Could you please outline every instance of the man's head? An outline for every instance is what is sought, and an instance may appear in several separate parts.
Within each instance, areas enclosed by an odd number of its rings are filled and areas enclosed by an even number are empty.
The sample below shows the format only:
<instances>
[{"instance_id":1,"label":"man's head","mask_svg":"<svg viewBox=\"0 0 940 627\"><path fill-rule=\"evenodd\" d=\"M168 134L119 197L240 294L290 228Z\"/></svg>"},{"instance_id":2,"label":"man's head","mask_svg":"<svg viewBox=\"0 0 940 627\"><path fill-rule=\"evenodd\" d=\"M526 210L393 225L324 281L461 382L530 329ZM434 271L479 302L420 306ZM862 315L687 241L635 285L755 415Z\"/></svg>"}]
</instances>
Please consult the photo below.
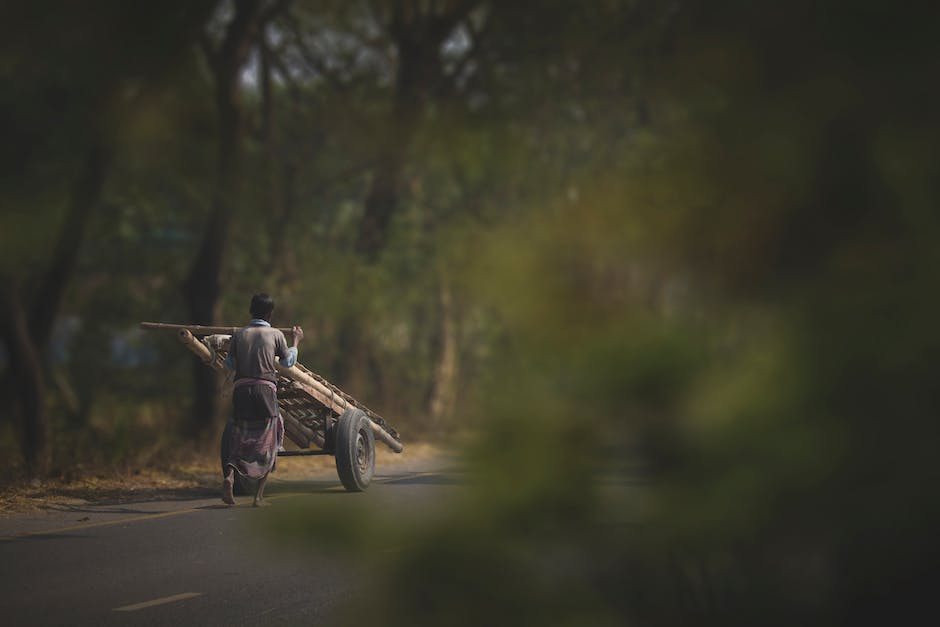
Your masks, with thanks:
<instances>
[{"instance_id":1,"label":"man's head","mask_svg":"<svg viewBox=\"0 0 940 627\"><path fill-rule=\"evenodd\" d=\"M253 319L261 319L270 322L271 317L274 307L274 301L267 293L259 293L252 296L250 307L250 314Z\"/></svg>"}]
</instances>

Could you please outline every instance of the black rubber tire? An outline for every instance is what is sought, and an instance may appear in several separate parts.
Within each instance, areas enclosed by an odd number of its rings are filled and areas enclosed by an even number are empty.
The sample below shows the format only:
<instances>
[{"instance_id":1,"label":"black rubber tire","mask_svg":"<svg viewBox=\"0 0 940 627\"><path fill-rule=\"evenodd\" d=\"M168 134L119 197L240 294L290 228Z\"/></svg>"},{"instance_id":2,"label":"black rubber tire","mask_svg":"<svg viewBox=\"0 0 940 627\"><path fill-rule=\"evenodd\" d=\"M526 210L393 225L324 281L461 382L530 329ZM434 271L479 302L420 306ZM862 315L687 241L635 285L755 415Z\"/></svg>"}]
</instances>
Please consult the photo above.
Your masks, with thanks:
<instances>
[{"instance_id":1,"label":"black rubber tire","mask_svg":"<svg viewBox=\"0 0 940 627\"><path fill-rule=\"evenodd\" d=\"M340 480L347 491L358 492L365 490L369 485L374 474L375 456L375 440L370 420L360 409L349 408L340 417L335 430L335 463Z\"/></svg>"}]
</instances>

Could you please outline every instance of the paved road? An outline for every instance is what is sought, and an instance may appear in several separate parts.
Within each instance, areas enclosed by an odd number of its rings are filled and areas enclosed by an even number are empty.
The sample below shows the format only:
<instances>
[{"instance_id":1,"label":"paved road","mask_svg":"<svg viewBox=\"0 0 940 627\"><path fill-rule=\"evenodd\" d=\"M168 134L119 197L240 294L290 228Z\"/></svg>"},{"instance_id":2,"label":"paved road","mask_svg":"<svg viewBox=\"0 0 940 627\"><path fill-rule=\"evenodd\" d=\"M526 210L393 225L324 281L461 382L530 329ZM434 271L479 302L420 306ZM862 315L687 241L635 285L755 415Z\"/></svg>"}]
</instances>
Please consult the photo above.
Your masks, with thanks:
<instances>
[{"instance_id":1,"label":"paved road","mask_svg":"<svg viewBox=\"0 0 940 627\"><path fill-rule=\"evenodd\" d=\"M325 470L305 481L272 481L267 490L273 506L263 509L251 509L248 497L239 497L236 507L224 507L216 497L73 507L49 514L0 519L0 618L2 625L191 625L328 624L341 604L357 594L359 578L355 565L315 546L297 552L273 543L260 530L267 518L295 505L314 508L321 503L334 507L361 506L366 498L392 517L397 511L431 508L454 490L453 474L441 472L439 463L429 462L384 473L380 467L375 482L365 494L344 493L334 473Z\"/></svg>"}]
</instances>

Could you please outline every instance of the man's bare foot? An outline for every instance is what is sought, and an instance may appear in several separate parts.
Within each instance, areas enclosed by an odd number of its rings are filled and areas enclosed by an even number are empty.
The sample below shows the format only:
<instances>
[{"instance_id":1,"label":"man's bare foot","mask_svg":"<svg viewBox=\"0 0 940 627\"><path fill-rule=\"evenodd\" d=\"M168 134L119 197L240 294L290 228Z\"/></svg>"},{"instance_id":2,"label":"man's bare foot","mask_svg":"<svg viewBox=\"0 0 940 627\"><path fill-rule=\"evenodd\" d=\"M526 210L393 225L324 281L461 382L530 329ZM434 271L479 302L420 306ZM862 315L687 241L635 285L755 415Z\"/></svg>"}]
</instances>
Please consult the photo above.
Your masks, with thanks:
<instances>
[{"instance_id":1,"label":"man's bare foot","mask_svg":"<svg viewBox=\"0 0 940 627\"><path fill-rule=\"evenodd\" d=\"M265 507L270 504L264 500L264 489L266 485L268 477L268 473L259 479L254 497L253 507Z\"/></svg>"},{"instance_id":2,"label":"man's bare foot","mask_svg":"<svg viewBox=\"0 0 940 627\"><path fill-rule=\"evenodd\" d=\"M234 482L233 477L226 477L223 481L222 494L221 496L224 503L231 505L235 504L233 492L233 486Z\"/></svg>"}]
</instances>

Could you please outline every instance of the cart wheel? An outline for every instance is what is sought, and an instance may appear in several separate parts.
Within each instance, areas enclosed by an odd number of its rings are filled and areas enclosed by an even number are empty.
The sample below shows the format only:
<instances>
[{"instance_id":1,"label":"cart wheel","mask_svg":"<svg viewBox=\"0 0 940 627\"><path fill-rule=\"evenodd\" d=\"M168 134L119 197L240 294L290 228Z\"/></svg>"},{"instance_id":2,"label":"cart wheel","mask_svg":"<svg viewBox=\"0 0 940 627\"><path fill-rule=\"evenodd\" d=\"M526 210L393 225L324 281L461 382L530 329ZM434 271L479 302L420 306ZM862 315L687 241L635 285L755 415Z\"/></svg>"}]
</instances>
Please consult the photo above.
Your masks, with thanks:
<instances>
[{"instance_id":1,"label":"cart wheel","mask_svg":"<svg viewBox=\"0 0 940 627\"><path fill-rule=\"evenodd\" d=\"M375 456L375 440L370 420L360 409L349 408L340 417L335 429L335 458L338 475L346 490L356 492L365 490L371 481L374 472Z\"/></svg>"}]
</instances>

